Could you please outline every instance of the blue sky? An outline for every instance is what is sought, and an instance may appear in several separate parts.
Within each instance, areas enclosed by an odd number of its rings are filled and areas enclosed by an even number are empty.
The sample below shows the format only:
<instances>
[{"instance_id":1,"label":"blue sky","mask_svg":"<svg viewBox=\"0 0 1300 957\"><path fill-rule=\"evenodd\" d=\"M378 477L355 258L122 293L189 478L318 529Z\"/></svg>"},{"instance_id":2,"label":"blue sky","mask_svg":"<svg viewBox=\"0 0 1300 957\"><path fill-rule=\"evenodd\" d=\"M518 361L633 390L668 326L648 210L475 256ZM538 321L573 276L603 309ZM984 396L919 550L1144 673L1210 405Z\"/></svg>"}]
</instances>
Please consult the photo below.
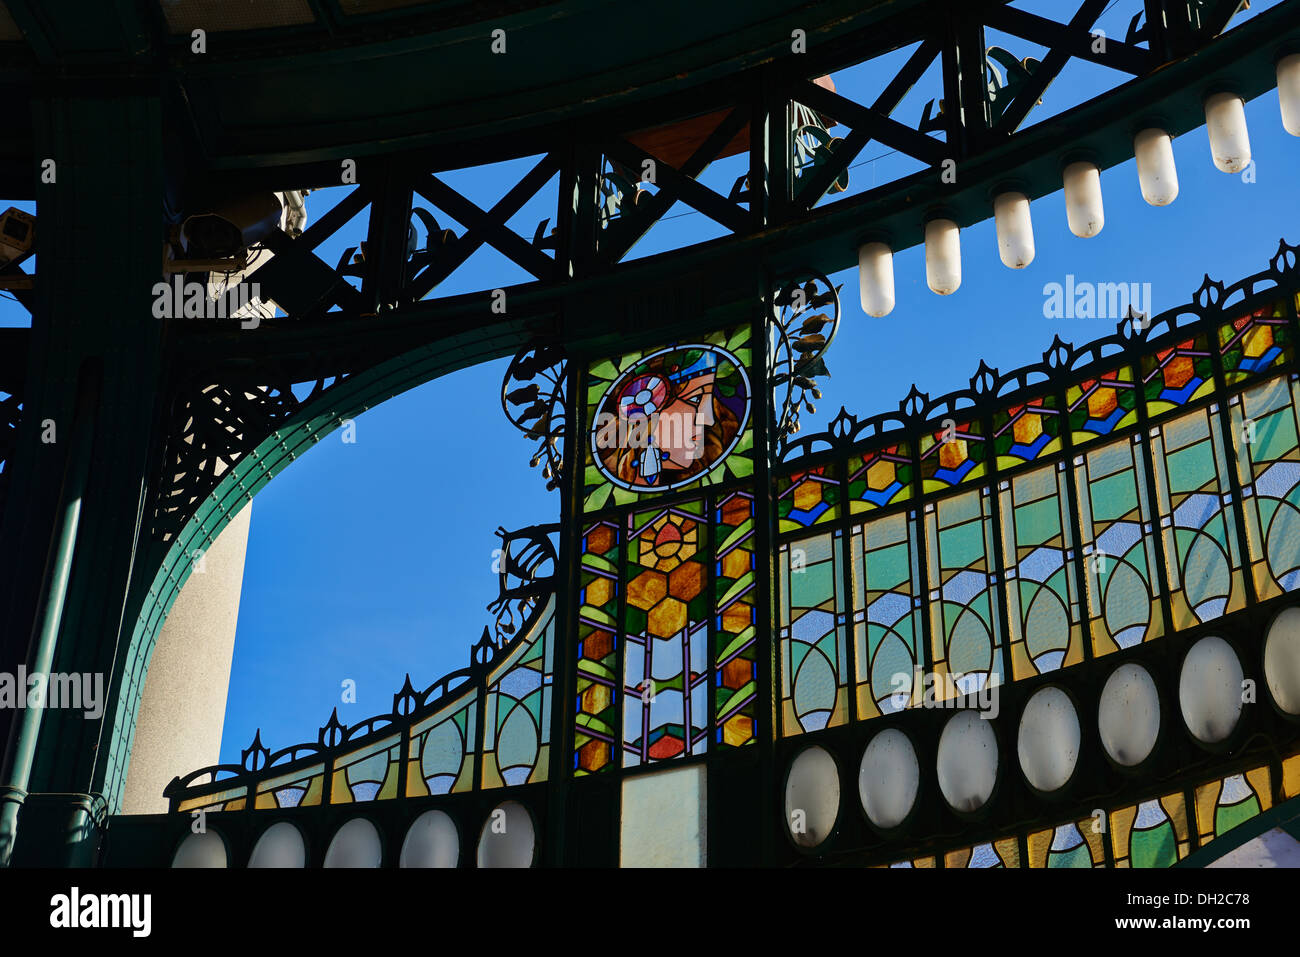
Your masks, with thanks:
<instances>
[{"instance_id":1,"label":"blue sky","mask_svg":"<svg viewBox=\"0 0 1300 957\"><path fill-rule=\"evenodd\" d=\"M269 748L312 739L334 706L349 724L387 709L408 670L418 688L467 663L469 646L491 620L484 607L495 595L494 530L558 519L558 494L546 492L539 472L527 466L533 447L504 420L498 398L505 359L438 379L359 416L354 445L333 434L276 479L255 499L221 753L222 761L236 761L259 727ZM895 254L897 307L886 319L872 319L860 311L856 270L841 272L842 319L816 419L830 420L842 405L862 416L896 406L914 383L935 395L965 385L982 358L1004 370L1038 359L1056 334L1080 344L1113 331L1113 320L1051 320L1043 318L1044 286L1073 274L1078 281L1151 283L1154 312L1188 301L1206 273L1228 284L1266 266L1281 237L1300 242L1295 171L1300 144L1281 127L1276 90L1246 105L1254 158L1253 183L1214 168L1204 127L1174 140L1181 194L1172 206L1156 209L1142 202L1133 160L1102 173L1107 225L1097 238L1080 240L1068 232L1061 191L1032 204L1037 256L1029 268L1012 272L999 262L992 219L962 231L963 285L953 296L937 297L926 288L922 247ZM1032 122L1073 105L1122 79L1100 67L1074 62L1048 91ZM437 291L439 295L509 285L526 277L496 253L483 249ZM680 205L634 251L639 257L719 234L714 223ZM521 160L444 177L486 209L536 160ZM904 160L871 143L851 171L850 196L909 169ZM903 50L884 62L835 74L836 85L847 97L870 102L883 74L911 51ZM526 239L554 209L555 181L510 222ZM895 114L915 123L927 99L939 96L935 76L926 76ZM703 179L725 193L739 173L740 158L715 164ZM1100 22L1109 35L1122 37L1135 4L1122 0ZM328 263L359 239L359 222L320 251ZM307 197L309 223L338 200L333 189ZM1059 2L1017 3L1020 7L1059 16ZM356 681L357 703L341 703L341 682ZM0 303L0 324L22 324L9 303ZM1029 43L1005 41L1018 56L1042 54ZM1255 3L1252 15L1274 5Z\"/></svg>"}]
</instances>

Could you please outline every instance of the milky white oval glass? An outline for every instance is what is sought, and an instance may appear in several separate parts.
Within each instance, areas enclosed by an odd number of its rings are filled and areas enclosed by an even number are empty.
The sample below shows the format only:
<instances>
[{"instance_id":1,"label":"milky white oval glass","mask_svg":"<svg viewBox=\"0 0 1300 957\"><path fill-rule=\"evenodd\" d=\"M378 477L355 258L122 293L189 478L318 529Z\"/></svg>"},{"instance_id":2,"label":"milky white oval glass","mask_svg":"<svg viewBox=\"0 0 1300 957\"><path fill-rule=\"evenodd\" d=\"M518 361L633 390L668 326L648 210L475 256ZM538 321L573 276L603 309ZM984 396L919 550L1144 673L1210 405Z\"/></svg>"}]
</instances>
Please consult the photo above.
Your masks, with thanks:
<instances>
[{"instance_id":1,"label":"milky white oval glass","mask_svg":"<svg viewBox=\"0 0 1300 957\"><path fill-rule=\"evenodd\" d=\"M1149 756L1158 736L1161 718L1159 696L1154 681L1148 671L1139 664L1129 663L1118 667L1106 681L1100 697L1098 711L1098 727L1103 746L1109 756L1117 763L1127 767L1139 764Z\"/></svg>"},{"instance_id":2,"label":"milky white oval glass","mask_svg":"<svg viewBox=\"0 0 1300 957\"><path fill-rule=\"evenodd\" d=\"M249 868L304 868L306 859L305 844L300 831L292 823L281 821L272 825L262 833L255 845L248 864Z\"/></svg>"},{"instance_id":3,"label":"milky white oval glass","mask_svg":"<svg viewBox=\"0 0 1300 957\"><path fill-rule=\"evenodd\" d=\"M895 303L894 277L892 251L883 243L873 242L863 245L859 250L860 303L865 313L873 317L884 317L893 310Z\"/></svg>"},{"instance_id":4,"label":"milky white oval glass","mask_svg":"<svg viewBox=\"0 0 1300 957\"><path fill-rule=\"evenodd\" d=\"M355 818L348 821L337 830L328 847L324 861L324 868L379 868L382 860L382 843L378 832L373 823L364 818Z\"/></svg>"},{"instance_id":5,"label":"milky white oval glass","mask_svg":"<svg viewBox=\"0 0 1300 957\"><path fill-rule=\"evenodd\" d=\"M950 295L960 287L962 279L960 240L959 226L951 219L934 219L927 222L925 228L925 255L927 283L932 291L940 295Z\"/></svg>"},{"instance_id":6,"label":"milky white oval glass","mask_svg":"<svg viewBox=\"0 0 1300 957\"><path fill-rule=\"evenodd\" d=\"M1218 93L1207 99L1205 105L1206 126L1209 136L1213 159L1217 168L1226 173L1238 173L1245 169L1251 162L1251 150L1242 97L1229 93Z\"/></svg>"},{"instance_id":7,"label":"milky white oval glass","mask_svg":"<svg viewBox=\"0 0 1300 957\"><path fill-rule=\"evenodd\" d=\"M1049 686L1036 691L1028 701L1020 720L1017 745L1018 759L1026 778L1033 787L1042 792L1052 792L1065 785L1073 773L1079 756L1081 732L1077 711L1068 695L1058 687Z\"/></svg>"},{"instance_id":8,"label":"milky white oval glass","mask_svg":"<svg viewBox=\"0 0 1300 957\"><path fill-rule=\"evenodd\" d=\"M429 810L417 817L408 828L399 857L399 868L455 868L459 859L459 835L456 827L449 815L439 810Z\"/></svg>"},{"instance_id":9,"label":"milky white oval glass","mask_svg":"<svg viewBox=\"0 0 1300 957\"><path fill-rule=\"evenodd\" d=\"M176 868L228 868L227 852L224 842L219 834L209 829L202 833L191 833L184 839L174 855L171 867Z\"/></svg>"},{"instance_id":10,"label":"milky white oval glass","mask_svg":"<svg viewBox=\"0 0 1300 957\"><path fill-rule=\"evenodd\" d=\"M822 747L814 746L803 750L792 763L786 779L785 792L785 819L787 828L796 843L804 847L814 847L822 843L831 832L837 819L840 800L840 786L837 769L833 759Z\"/></svg>"},{"instance_id":11,"label":"milky white oval glass","mask_svg":"<svg viewBox=\"0 0 1300 957\"><path fill-rule=\"evenodd\" d=\"M1294 715L1300 714L1300 607L1290 607L1278 614L1269 627L1264 648L1264 670L1266 682L1273 700L1281 710Z\"/></svg>"},{"instance_id":12,"label":"milky white oval glass","mask_svg":"<svg viewBox=\"0 0 1300 957\"><path fill-rule=\"evenodd\" d=\"M897 827L904 821L914 805L919 787L919 763L914 747L906 734L897 729L887 729L874 736L864 751L859 772L859 796L868 818L878 827L885 829Z\"/></svg>"},{"instance_id":13,"label":"milky white oval glass","mask_svg":"<svg viewBox=\"0 0 1300 957\"><path fill-rule=\"evenodd\" d=\"M972 812L983 806L991 795L997 779L998 763L998 746L991 722L980 717L979 713L973 710L962 710L953 715L946 723L940 737L937 758L938 779L941 792L950 806L959 811Z\"/></svg>"},{"instance_id":14,"label":"milky white oval glass","mask_svg":"<svg viewBox=\"0 0 1300 957\"><path fill-rule=\"evenodd\" d=\"M1202 743L1213 744L1226 739L1237 725L1243 708L1242 695L1243 670L1236 654L1225 640L1216 636L1207 636L1194 644L1183 662L1179 685L1180 706L1185 724L1196 739Z\"/></svg>"},{"instance_id":15,"label":"milky white oval glass","mask_svg":"<svg viewBox=\"0 0 1300 957\"><path fill-rule=\"evenodd\" d=\"M535 848L535 831L531 816L519 802L508 801L495 808L484 823L480 836L477 853L477 865L482 868L526 868L532 866Z\"/></svg>"},{"instance_id":16,"label":"milky white oval glass","mask_svg":"<svg viewBox=\"0 0 1300 957\"><path fill-rule=\"evenodd\" d=\"M1035 246L1029 200L1025 194L1018 192L1007 192L997 196L994 201L995 223L1001 261L1009 268L1021 269L1031 264L1035 257Z\"/></svg>"},{"instance_id":17,"label":"milky white oval glass","mask_svg":"<svg viewBox=\"0 0 1300 957\"><path fill-rule=\"evenodd\" d=\"M1101 232L1105 221L1103 199L1098 166L1090 162L1081 161L1069 164L1063 172L1064 195L1067 213L1067 222L1072 233L1081 238L1095 237Z\"/></svg>"},{"instance_id":18,"label":"milky white oval glass","mask_svg":"<svg viewBox=\"0 0 1300 957\"><path fill-rule=\"evenodd\" d=\"M1171 139L1168 133L1159 128L1149 128L1138 133L1133 142L1141 193L1145 201L1152 206L1164 206L1173 202L1179 194L1179 186Z\"/></svg>"},{"instance_id":19,"label":"milky white oval glass","mask_svg":"<svg viewBox=\"0 0 1300 957\"><path fill-rule=\"evenodd\" d=\"M1279 96L1279 101L1284 127L1288 133L1294 136L1300 136L1300 54L1292 54L1281 59L1277 65L1277 85Z\"/></svg>"}]
</instances>

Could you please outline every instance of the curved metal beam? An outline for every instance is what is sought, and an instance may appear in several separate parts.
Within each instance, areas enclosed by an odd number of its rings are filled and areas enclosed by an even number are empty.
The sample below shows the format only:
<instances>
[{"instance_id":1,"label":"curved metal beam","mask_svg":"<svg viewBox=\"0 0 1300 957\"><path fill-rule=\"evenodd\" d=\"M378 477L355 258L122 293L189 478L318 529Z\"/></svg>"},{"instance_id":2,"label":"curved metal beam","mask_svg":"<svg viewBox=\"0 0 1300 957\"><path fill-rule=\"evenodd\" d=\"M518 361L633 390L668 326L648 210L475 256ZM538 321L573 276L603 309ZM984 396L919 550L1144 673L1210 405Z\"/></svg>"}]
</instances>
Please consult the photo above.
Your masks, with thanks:
<instances>
[{"instance_id":1,"label":"curved metal beam","mask_svg":"<svg viewBox=\"0 0 1300 957\"><path fill-rule=\"evenodd\" d=\"M1186 57L1054 117L1007 136L958 162L955 183L945 183L937 166L881 187L801 213L789 204L778 204L766 224L740 229L734 235L612 266L589 262L575 275L506 288L510 310L536 335L549 327L574 352L599 351L609 340L608 321L588 322L570 308L577 301L604 301L615 313L626 289L656 288L691 276L720 301L732 290L748 296L755 268L761 264L779 274L797 272L809 264L828 274L854 265L859 244L874 238L887 242L896 252L922 242L925 218L940 212L966 227L990 218L994 194L1012 186L1037 199L1061 189L1061 168L1084 156L1105 170L1131 158L1133 134L1148 125L1159 125L1178 136L1204 124L1202 97L1218 89L1231 89L1250 100L1275 86L1274 60L1300 46L1300 4L1287 4L1264 13ZM485 308L486 292L447 299L419 300L372 319L361 319L347 311L304 322L270 321L254 333L231 338L219 328L186 327L180 348L237 362L257 358L301 356L322 348L345 349L362 341L401 345L441 341L449 330L476 329L488 338L503 324ZM644 321L621 331L629 348L648 344L676 331L665 322ZM505 336L480 354L484 359L509 355L538 340ZM819 97L812 84L798 81L804 96ZM922 136L940 156L944 143ZM542 316L560 317L553 323L535 321Z\"/></svg>"}]
</instances>

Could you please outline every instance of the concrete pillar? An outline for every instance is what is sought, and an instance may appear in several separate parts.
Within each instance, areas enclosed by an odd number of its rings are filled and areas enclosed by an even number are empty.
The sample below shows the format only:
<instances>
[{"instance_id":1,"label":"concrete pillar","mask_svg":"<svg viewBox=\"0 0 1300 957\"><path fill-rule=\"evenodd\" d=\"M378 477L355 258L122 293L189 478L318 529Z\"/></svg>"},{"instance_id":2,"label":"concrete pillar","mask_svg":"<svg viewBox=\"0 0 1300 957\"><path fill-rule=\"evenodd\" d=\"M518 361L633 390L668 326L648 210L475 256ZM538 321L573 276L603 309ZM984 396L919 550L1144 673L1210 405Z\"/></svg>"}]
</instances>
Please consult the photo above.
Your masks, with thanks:
<instances>
[{"instance_id":1,"label":"concrete pillar","mask_svg":"<svg viewBox=\"0 0 1300 957\"><path fill-rule=\"evenodd\" d=\"M151 658L137 720L122 803L123 814L154 814L168 810L162 789L175 777L218 762L232 659L252 505L246 505L230 522L202 558L201 573L197 568L182 588L160 632Z\"/></svg>"}]
</instances>

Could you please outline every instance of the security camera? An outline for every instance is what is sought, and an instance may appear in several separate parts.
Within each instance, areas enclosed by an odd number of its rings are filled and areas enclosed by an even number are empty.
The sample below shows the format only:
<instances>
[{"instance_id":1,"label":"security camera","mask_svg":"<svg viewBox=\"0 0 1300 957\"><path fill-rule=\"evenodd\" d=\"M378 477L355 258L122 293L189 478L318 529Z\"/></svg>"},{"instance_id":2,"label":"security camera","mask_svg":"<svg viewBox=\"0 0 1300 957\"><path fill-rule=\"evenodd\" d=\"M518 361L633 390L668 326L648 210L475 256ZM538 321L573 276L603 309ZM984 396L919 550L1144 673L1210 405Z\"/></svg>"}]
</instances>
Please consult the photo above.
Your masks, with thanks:
<instances>
[{"instance_id":1,"label":"security camera","mask_svg":"<svg viewBox=\"0 0 1300 957\"><path fill-rule=\"evenodd\" d=\"M279 197L273 192L264 192L231 198L189 215L181 225L180 236L181 246L186 259L226 259L242 255L247 248L263 240L279 226L283 210Z\"/></svg>"},{"instance_id":2,"label":"security camera","mask_svg":"<svg viewBox=\"0 0 1300 957\"><path fill-rule=\"evenodd\" d=\"M27 255L33 247L36 221L35 217L11 206L0 217L0 266Z\"/></svg>"}]
</instances>

